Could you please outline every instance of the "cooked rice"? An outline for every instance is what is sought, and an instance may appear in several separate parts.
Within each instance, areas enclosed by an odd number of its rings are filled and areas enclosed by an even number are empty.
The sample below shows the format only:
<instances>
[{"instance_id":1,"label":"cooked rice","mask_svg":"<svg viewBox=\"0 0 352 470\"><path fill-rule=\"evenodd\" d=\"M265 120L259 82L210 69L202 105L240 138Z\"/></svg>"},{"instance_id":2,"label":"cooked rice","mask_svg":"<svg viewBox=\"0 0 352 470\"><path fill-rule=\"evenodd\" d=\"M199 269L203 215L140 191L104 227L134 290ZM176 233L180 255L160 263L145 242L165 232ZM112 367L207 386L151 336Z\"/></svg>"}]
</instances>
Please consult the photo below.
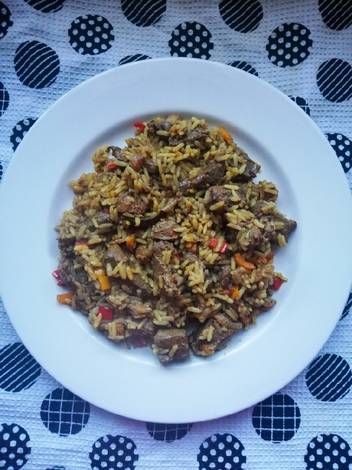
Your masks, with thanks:
<instances>
[{"instance_id":1,"label":"cooked rice","mask_svg":"<svg viewBox=\"0 0 352 470\"><path fill-rule=\"evenodd\" d=\"M209 127L205 120L194 117L188 119L173 115L166 118L159 117L137 125L136 135L126 140L126 147L103 146L93 154L94 172L83 174L70 184L74 194L73 208L65 212L57 229L60 251L59 277L61 285L67 286L70 291L64 302L86 314L92 326L101 331L111 340L134 346L149 345L163 363L183 359L189 355L190 346L196 355L208 356L223 347L233 334L255 322L256 316L274 306L273 293L286 279L274 270L273 255L276 249L284 246L296 223L279 213L276 207L278 191L273 183L267 181L253 182L260 168L235 142L225 128Z\"/></svg>"}]
</instances>

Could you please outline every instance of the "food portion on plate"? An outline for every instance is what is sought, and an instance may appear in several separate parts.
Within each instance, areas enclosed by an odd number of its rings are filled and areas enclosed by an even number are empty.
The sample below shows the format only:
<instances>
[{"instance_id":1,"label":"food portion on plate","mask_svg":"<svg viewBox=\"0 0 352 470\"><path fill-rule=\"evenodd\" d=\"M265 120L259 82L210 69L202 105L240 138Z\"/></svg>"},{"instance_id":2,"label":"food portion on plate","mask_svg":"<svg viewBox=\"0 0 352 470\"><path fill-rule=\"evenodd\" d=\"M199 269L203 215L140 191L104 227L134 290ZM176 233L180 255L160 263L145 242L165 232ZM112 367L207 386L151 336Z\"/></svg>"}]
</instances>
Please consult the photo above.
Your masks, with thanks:
<instances>
[{"instance_id":1,"label":"food portion on plate","mask_svg":"<svg viewBox=\"0 0 352 470\"><path fill-rule=\"evenodd\" d=\"M204 119L188 118L172 115L135 123L135 135L127 140L125 147L103 146L93 154L94 172L82 175L70 184L74 194L73 208L65 212L57 228L60 253L59 267L53 274L57 281L67 291L58 295L58 301L84 313L93 327L101 331L112 341L135 347L150 346L163 364L186 359L192 350L197 356L210 356L223 347L232 336L255 322L257 316L271 308L276 303L272 296L286 280L282 274L275 272L273 261L275 251L285 245L297 224L280 213L276 206L278 191L273 183L266 181L254 181L261 167L236 145L230 133L224 127L211 127Z\"/></svg>"}]
</instances>

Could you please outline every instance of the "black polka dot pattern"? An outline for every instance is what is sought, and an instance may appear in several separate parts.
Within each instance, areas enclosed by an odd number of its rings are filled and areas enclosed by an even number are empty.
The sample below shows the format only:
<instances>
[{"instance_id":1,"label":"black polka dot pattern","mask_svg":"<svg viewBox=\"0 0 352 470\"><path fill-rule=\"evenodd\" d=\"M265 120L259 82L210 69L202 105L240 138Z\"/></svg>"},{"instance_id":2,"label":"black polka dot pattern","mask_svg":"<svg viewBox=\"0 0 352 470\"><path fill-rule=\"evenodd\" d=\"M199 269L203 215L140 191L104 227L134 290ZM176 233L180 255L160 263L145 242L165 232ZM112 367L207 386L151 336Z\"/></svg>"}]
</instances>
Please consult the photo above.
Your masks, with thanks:
<instances>
[{"instance_id":1,"label":"black polka dot pattern","mask_svg":"<svg viewBox=\"0 0 352 470\"><path fill-rule=\"evenodd\" d=\"M352 25L352 2L349 0L319 0L319 10L321 14L322 18L324 22L329 28L333 30L340 31L346 29Z\"/></svg>"},{"instance_id":2,"label":"black polka dot pattern","mask_svg":"<svg viewBox=\"0 0 352 470\"><path fill-rule=\"evenodd\" d=\"M42 403L40 415L43 423L50 432L64 436L76 434L82 430L88 422L90 414L90 405L86 402L69 391L62 388L57 388L45 397Z\"/></svg>"},{"instance_id":3,"label":"black polka dot pattern","mask_svg":"<svg viewBox=\"0 0 352 470\"><path fill-rule=\"evenodd\" d=\"M244 470L246 462L246 457L244 453L244 446L233 434L214 434L203 441L199 449L197 459L199 466L199 470Z\"/></svg>"},{"instance_id":4,"label":"black polka dot pattern","mask_svg":"<svg viewBox=\"0 0 352 470\"><path fill-rule=\"evenodd\" d=\"M60 71L60 61L56 52L49 46L41 42L33 40L35 41L27 41L23 43L17 48L14 61L16 73L20 81L25 85L31 88L40 89L47 87L54 83Z\"/></svg>"},{"instance_id":5,"label":"black polka dot pattern","mask_svg":"<svg viewBox=\"0 0 352 470\"><path fill-rule=\"evenodd\" d=\"M352 305L352 291L349 295L348 299L345 306L341 316L340 320L344 319L350 312Z\"/></svg>"},{"instance_id":6,"label":"black polka dot pattern","mask_svg":"<svg viewBox=\"0 0 352 470\"><path fill-rule=\"evenodd\" d=\"M98 15L88 15L78 17L72 22L68 32L70 45L72 46L75 51L83 55L96 55L105 52L111 48L114 40L113 28L110 22L102 16Z\"/></svg>"},{"instance_id":7,"label":"black polka dot pattern","mask_svg":"<svg viewBox=\"0 0 352 470\"><path fill-rule=\"evenodd\" d=\"M337 58L333 58L324 62L319 66L317 74L317 84L321 93L327 100L339 103L348 100L352 97L352 65L346 61Z\"/></svg>"},{"instance_id":8,"label":"black polka dot pattern","mask_svg":"<svg viewBox=\"0 0 352 470\"><path fill-rule=\"evenodd\" d=\"M180 24L173 30L169 44L171 56L188 57L207 59L211 56L210 51L215 47L211 39L212 36L209 30L202 24L192 21L194 22L184 22Z\"/></svg>"},{"instance_id":9,"label":"black polka dot pattern","mask_svg":"<svg viewBox=\"0 0 352 470\"><path fill-rule=\"evenodd\" d=\"M300 410L297 404L289 395L278 393L263 401L254 407L252 417L252 423L255 430L260 437L266 441L270 441L275 443L289 440L293 438L299 428L301 420L301 415Z\"/></svg>"},{"instance_id":10,"label":"black polka dot pattern","mask_svg":"<svg viewBox=\"0 0 352 470\"><path fill-rule=\"evenodd\" d=\"M263 8L259 0L249 0L245 1L241 0L221 0L219 4L219 11L222 18L228 26L236 31L243 33L251 32L257 29L263 17Z\"/></svg>"},{"instance_id":11,"label":"black polka dot pattern","mask_svg":"<svg viewBox=\"0 0 352 470\"><path fill-rule=\"evenodd\" d=\"M258 73L254 67L248 63L244 61L241 61L237 60L239 61L234 61L228 64L229 65L236 68L243 70L256 76L258 76Z\"/></svg>"},{"instance_id":12,"label":"black polka dot pattern","mask_svg":"<svg viewBox=\"0 0 352 470\"><path fill-rule=\"evenodd\" d=\"M352 372L350 367L346 360L340 356L335 354L323 354L325 355L318 356L310 365L306 374L305 378L307 386L311 394L318 400L326 402L334 402L344 397L351 390L352 384Z\"/></svg>"},{"instance_id":13,"label":"black polka dot pattern","mask_svg":"<svg viewBox=\"0 0 352 470\"><path fill-rule=\"evenodd\" d=\"M89 455L92 470L134 470L139 457L137 453L137 449L135 443L127 437L119 435L111 436L113 435L107 435L100 438L93 444L92 449Z\"/></svg>"},{"instance_id":14,"label":"black polka dot pattern","mask_svg":"<svg viewBox=\"0 0 352 470\"><path fill-rule=\"evenodd\" d=\"M10 99L9 94L6 88L2 82L0 82L0 116L2 116L7 109L9 105Z\"/></svg>"},{"instance_id":15,"label":"black polka dot pattern","mask_svg":"<svg viewBox=\"0 0 352 470\"><path fill-rule=\"evenodd\" d=\"M15 343L9 344L0 350L0 388L8 392L18 392L30 388L37 380L41 373L41 368L22 343Z\"/></svg>"},{"instance_id":16,"label":"black polka dot pattern","mask_svg":"<svg viewBox=\"0 0 352 470\"><path fill-rule=\"evenodd\" d=\"M1 161L0 163L0 181L1 181L3 174L3 167Z\"/></svg>"},{"instance_id":17,"label":"black polka dot pattern","mask_svg":"<svg viewBox=\"0 0 352 470\"><path fill-rule=\"evenodd\" d=\"M43 13L52 13L61 10L64 4L65 0L25 0L27 4L31 6L35 9Z\"/></svg>"},{"instance_id":18,"label":"black polka dot pattern","mask_svg":"<svg viewBox=\"0 0 352 470\"><path fill-rule=\"evenodd\" d=\"M293 101L308 115L310 116L310 108L307 101L303 98L298 96L289 96L291 99Z\"/></svg>"},{"instance_id":19,"label":"black polka dot pattern","mask_svg":"<svg viewBox=\"0 0 352 470\"><path fill-rule=\"evenodd\" d=\"M123 13L127 19L132 23L137 26L145 27L153 25L159 22L165 12L166 12L167 4L166 0L151 0L147 1L143 0L121 0L121 6Z\"/></svg>"},{"instance_id":20,"label":"black polka dot pattern","mask_svg":"<svg viewBox=\"0 0 352 470\"><path fill-rule=\"evenodd\" d=\"M349 445L343 438L336 434L320 434L311 440L307 447L307 450L304 459L306 465L305 470L350 470L352 465L352 453Z\"/></svg>"},{"instance_id":21,"label":"black polka dot pattern","mask_svg":"<svg viewBox=\"0 0 352 470\"><path fill-rule=\"evenodd\" d=\"M7 6L2 2L0 0L0 39L2 39L7 33L9 29L13 24L13 22L11 19L11 12Z\"/></svg>"},{"instance_id":22,"label":"black polka dot pattern","mask_svg":"<svg viewBox=\"0 0 352 470\"><path fill-rule=\"evenodd\" d=\"M273 30L268 39L266 46L267 53L270 61L274 64L281 67L295 66L301 63L309 56L313 43L310 31L306 26L298 23L284 23Z\"/></svg>"},{"instance_id":23,"label":"black polka dot pattern","mask_svg":"<svg viewBox=\"0 0 352 470\"><path fill-rule=\"evenodd\" d=\"M14 423L12 424L0 424L0 468L8 470L20 470L27 462L31 453L30 438L26 430L22 427Z\"/></svg>"},{"instance_id":24,"label":"black polka dot pattern","mask_svg":"<svg viewBox=\"0 0 352 470\"><path fill-rule=\"evenodd\" d=\"M135 54L133 55L129 55L124 57L119 61L119 65L126 65L124 64L135 62L144 60L152 58L150 56L143 54Z\"/></svg>"},{"instance_id":25,"label":"black polka dot pattern","mask_svg":"<svg viewBox=\"0 0 352 470\"><path fill-rule=\"evenodd\" d=\"M146 426L149 433L155 440L160 441L164 441L170 443L180 439L184 437L190 430L192 426L191 424L172 424L150 423L146 423Z\"/></svg>"},{"instance_id":26,"label":"black polka dot pattern","mask_svg":"<svg viewBox=\"0 0 352 470\"><path fill-rule=\"evenodd\" d=\"M65 467L63 466L56 466L52 467L49 467L45 470L65 470Z\"/></svg>"},{"instance_id":27,"label":"black polka dot pattern","mask_svg":"<svg viewBox=\"0 0 352 470\"><path fill-rule=\"evenodd\" d=\"M328 133L327 136L330 144L334 150L343 168L346 173L351 169L352 165L352 141L347 137L343 134L339 133Z\"/></svg>"},{"instance_id":28,"label":"black polka dot pattern","mask_svg":"<svg viewBox=\"0 0 352 470\"><path fill-rule=\"evenodd\" d=\"M10 137L10 142L11 140L13 150L15 151L25 135L31 127L36 121L36 119L28 117L20 121L13 127L11 136Z\"/></svg>"}]
</instances>

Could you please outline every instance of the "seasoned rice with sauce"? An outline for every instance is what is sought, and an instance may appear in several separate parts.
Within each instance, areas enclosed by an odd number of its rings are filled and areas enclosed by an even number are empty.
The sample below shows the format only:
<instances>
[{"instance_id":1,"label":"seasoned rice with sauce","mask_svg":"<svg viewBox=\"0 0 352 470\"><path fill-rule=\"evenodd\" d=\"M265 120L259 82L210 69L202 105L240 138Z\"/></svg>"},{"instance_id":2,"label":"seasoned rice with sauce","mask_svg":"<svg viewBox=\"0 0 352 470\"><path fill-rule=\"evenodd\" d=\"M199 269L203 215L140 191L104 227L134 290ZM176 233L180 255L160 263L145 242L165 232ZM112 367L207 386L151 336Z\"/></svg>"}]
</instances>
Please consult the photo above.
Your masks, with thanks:
<instances>
[{"instance_id":1,"label":"seasoned rice with sauce","mask_svg":"<svg viewBox=\"0 0 352 470\"><path fill-rule=\"evenodd\" d=\"M59 285L68 290L58 296L58 300L85 314L92 326L113 341L135 347L150 346L163 364L186 359L192 350L197 356L209 356L225 346L232 336L255 322L257 316L273 307L275 300L271 297L286 279L273 268L274 251L285 246L297 224L280 213L276 206L279 190L269 181L254 181L261 167L239 148L228 131L221 127L209 127L205 120L194 117L187 119L177 116L168 116L135 123L135 136L127 139L125 147L103 146L93 154L94 172L82 175L70 184L74 194L73 208L65 212L57 229L60 252L59 268L53 273Z\"/></svg>"}]
</instances>

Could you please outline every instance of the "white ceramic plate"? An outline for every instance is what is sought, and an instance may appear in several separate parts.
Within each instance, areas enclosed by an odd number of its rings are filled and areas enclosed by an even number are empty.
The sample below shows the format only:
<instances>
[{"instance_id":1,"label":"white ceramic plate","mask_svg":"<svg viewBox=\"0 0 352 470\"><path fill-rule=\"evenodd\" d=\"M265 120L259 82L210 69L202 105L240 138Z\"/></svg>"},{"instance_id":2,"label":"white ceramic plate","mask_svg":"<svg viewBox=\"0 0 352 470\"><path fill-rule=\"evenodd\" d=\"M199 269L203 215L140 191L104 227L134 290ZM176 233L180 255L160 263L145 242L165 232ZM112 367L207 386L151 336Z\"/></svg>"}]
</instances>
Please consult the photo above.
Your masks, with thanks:
<instances>
[{"instance_id":1,"label":"white ceramic plate","mask_svg":"<svg viewBox=\"0 0 352 470\"><path fill-rule=\"evenodd\" d=\"M86 81L59 100L36 122L17 151L9 167L1 189L0 278L4 302L12 322L25 345L44 368L70 390L99 407L126 416L149 421L178 423L211 419L244 409L275 392L296 376L317 353L332 331L340 315L349 290L352 271L352 258L348 256L352 226L350 195L343 172L328 142L311 119L283 94L252 75L221 64L189 59L162 59L145 61L111 70ZM90 155L102 143L122 144L125 137L133 133L133 121L171 112L201 116L228 127L240 144L263 168L261 177L274 181L280 189L279 207L298 222L298 228L286 248L281 250L276 261L278 268L288 276L289 282L276 294L277 306L259 318L257 324L234 338L225 350L208 359L197 359L167 368L161 366L148 349L130 350L115 345L93 330L83 316L56 304L58 289L50 274L57 265L57 247L54 229L64 208L69 207L73 197L66 184L91 166Z\"/></svg>"}]
</instances>

